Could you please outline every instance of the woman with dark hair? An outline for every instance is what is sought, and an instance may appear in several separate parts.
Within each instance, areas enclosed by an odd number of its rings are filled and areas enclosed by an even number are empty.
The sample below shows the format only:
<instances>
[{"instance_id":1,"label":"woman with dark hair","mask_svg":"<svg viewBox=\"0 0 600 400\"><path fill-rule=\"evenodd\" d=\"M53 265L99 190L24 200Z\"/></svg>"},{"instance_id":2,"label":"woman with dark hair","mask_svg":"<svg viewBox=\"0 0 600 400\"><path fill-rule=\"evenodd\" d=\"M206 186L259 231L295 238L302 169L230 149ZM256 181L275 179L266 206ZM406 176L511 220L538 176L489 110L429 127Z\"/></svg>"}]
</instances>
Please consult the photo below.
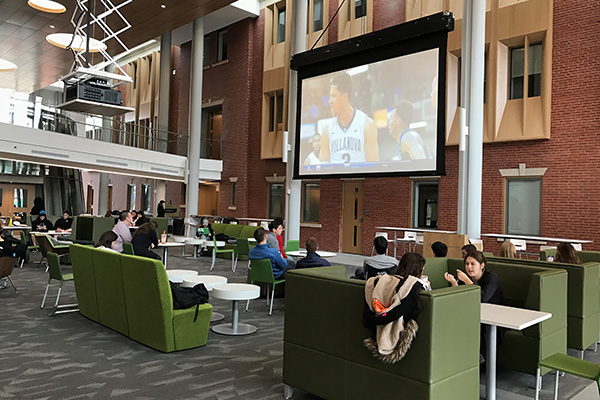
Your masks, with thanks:
<instances>
[{"instance_id":1,"label":"woman with dark hair","mask_svg":"<svg viewBox=\"0 0 600 400\"><path fill-rule=\"evenodd\" d=\"M554 260L555 262L559 262L573 264L582 264L573 246L569 243L561 243L557 245L557 249L556 256Z\"/></svg>"},{"instance_id":2,"label":"woman with dark hair","mask_svg":"<svg viewBox=\"0 0 600 400\"><path fill-rule=\"evenodd\" d=\"M135 255L154 259L161 260L160 256L150 250L158 245L158 239L156 231L158 224L154 221L150 221L140 226L134 234L131 242L134 250Z\"/></svg>"},{"instance_id":3,"label":"woman with dark hair","mask_svg":"<svg viewBox=\"0 0 600 400\"><path fill-rule=\"evenodd\" d=\"M458 268L456 277L449 273L444 274L445 279L453 286L461 284L478 284L481 288L481 303L503 304L503 295L498 276L494 271L489 271L484 267L487 261L482 252L474 251L466 255L464 259L465 269L466 273Z\"/></svg>"},{"instance_id":4,"label":"woman with dark hair","mask_svg":"<svg viewBox=\"0 0 600 400\"><path fill-rule=\"evenodd\" d=\"M112 249L113 244L115 243L118 238L117 234L111 230L112 231L107 231L102 234L97 243L95 247L101 249L111 251L117 253L118 253L116 250Z\"/></svg>"},{"instance_id":5,"label":"woman with dark hair","mask_svg":"<svg viewBox=\"0 0 600 400\"><path fill-rule=\"evenodd\" d=\"M158 204L157 209L157 217L165 217L165 210L164 203L165 205L165 200L161 200Z\"/></svg>"},{"instance_id":6,"label":"woman with dark hair","mask_svg":"<svg viewBox=\"0 0 600 400\"><path fill-rule=\"evenodd\" d=\"M140 227L145 223L149 222L149 219L147 218L142 210L140 210L137 215L137 218L135 222L135 226L140 226Z\"/></svg>"},{"instance_id":7,"label":"woman with dark hair","mask_svg":"<svg viewBox=\"0 0 600 400\"><path fill-rule=\"evenodd\" d=\"M423 286L423 289L430 291L431 289L430 285L426 278L422 280L424 268L426 261L424 257L420 254L413 252L406 252L401 258L399 263L394 272L394 274L406 278L409 276L415 276Z\"/></svg>"}]
</instances>

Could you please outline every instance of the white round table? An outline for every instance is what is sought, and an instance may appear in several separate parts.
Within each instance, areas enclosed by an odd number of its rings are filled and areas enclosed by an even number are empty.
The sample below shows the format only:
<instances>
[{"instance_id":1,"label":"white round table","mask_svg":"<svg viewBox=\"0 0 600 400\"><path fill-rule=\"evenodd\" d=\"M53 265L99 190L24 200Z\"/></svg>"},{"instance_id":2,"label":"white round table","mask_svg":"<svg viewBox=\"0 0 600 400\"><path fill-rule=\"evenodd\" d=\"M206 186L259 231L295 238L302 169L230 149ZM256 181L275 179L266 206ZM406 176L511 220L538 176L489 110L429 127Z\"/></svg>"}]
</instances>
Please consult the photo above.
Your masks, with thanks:
<instances>
[{"instance_id":1,"label":"white round table","mask_svg":"<svg viewBox=\"0 0 600 400\"><path fill-rule=\"evenodd\" d=\"M173 282L174 283L181 283L186 279L195 277L198 275L198 271L179 269L174 269L172 270L168 270L166 271L168 276L169 281Z\"/></svg>"},{"instance_id":2,"label":"white round table","mask_svg":"<svg viewBox=\"0 0 600 400\"><path fill-rule=\"evenodd\" d=\"M258 329L254 326L249 324L239 323L239 315L238 304L240 300L246 300L255 299L260 296L260 286L241 283L228 283L215 286L212 291L212 295L216 298L224 300L232 300L232 320L231 324L221 324L212 327L212 330L217 333L227 335L245 335L253 333Z\"/></svg>"},{"instance_id":3,"label":"white round table","mask_svg":"<svg viewBox=\"0 0 600 400\"><path fill-rule=\"evenodd\" d=\"M202 239L194 238L188 238L185 240L185 244L194 246L193 255L192 257L188 257L188 258L196 260L197 258L197 254L199 247L200 246L206 242Z\"/></svg>"},{"instance_id":4,"label":"white round table","mask_svg":"<svg viewBox=\"0 0 600 400\"><path fill-rule=\"evenodd\" d=\"M167 267L167 248L170 247L180 247L185 246L185 243L169 242L163 243L159 243L157 247L162 247L163 249L163 262L165 266L165 270Z\"/></svg>"},{"instance_id":5,"label":"white round table","mask_svg":"<svg viewBox=\"0 0 600 400\"><path fill-rule=\"evenodd\" d=\"M202 283L206 288L210 293L215 286L220 285L227 284L227 278L222 276L210 275L198 275L196 276L188 277L184 279L181 285L183 287L193 287L197 284ZM224 319L224 315L221 313L213 311L211 319L211 322L215 322Z\"/></svg>"}]
</instances>

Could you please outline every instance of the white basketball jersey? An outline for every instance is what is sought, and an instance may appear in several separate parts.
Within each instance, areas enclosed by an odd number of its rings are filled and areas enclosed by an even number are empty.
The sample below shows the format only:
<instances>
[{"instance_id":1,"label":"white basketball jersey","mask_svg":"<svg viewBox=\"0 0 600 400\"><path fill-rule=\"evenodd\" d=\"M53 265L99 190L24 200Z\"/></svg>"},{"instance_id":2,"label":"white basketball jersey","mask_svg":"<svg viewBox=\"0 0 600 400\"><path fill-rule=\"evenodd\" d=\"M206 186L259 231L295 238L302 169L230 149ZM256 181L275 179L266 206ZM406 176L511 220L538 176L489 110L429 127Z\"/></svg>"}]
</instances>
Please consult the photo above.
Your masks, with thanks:
<instances>
[{"instance_id":1,"label":"white basketball jersey","mask_svg":"<svg viewBox=\"0 0 600 400\"><path fill-rule=\"evenodd\" d=\"M365 121L368 117L365 113L355 108L354 117L349 127L345 130L339 125L337 117L333 118L330 124L328 133L329 137L330 163L339 163L362 162L366 161L364 145L364 131Z\"/></svg>"}]
</instances>

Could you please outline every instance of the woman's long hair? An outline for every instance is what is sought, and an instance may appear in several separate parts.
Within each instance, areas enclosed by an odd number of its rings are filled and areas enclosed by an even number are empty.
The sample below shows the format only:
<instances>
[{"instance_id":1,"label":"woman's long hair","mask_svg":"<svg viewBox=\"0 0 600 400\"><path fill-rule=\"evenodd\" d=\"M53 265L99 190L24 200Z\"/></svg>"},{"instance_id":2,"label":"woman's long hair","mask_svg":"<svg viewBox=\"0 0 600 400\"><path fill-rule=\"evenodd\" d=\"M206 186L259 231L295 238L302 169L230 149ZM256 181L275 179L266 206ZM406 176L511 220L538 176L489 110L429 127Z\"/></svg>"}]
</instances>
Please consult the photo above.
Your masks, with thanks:
<instances>
[{"instance_id":1,"label":"woman's long hair","mask_svg":"<svg viewBox=\"0 0 600 400\"><path fill-rule=\"evenodd\" d=\"M148 234L151 230L156 230L158 226L158 225L155 221L151 221L141 225L136 231L133 236L144 234Z\"/></svg>"},{"instance_id":2,"label":"woman's long hair","mask_svg":"<svg viewBox=\"0 0 600 400\"><path fill-rule=\"evenodd\" d=\"M559 262L573 264L582 264L579 258L577 255L576 251L572 245L568 243L561 243L557 245L557 249L556 256L554 261Z\"/></svg>"},{"instance_id":3,"label":"woman's long hair","mask_svg":"<svg viewBox=\"0 0 600 400\"><path fill-rule=\"evenodd\" d=\"M112 231L107 231L102 234L97 243L94 247L98 247L103 246L107 248L111 248L113 242L117 240L118 238L117 234L111 230Z\"/></svg>"}]
</instances>

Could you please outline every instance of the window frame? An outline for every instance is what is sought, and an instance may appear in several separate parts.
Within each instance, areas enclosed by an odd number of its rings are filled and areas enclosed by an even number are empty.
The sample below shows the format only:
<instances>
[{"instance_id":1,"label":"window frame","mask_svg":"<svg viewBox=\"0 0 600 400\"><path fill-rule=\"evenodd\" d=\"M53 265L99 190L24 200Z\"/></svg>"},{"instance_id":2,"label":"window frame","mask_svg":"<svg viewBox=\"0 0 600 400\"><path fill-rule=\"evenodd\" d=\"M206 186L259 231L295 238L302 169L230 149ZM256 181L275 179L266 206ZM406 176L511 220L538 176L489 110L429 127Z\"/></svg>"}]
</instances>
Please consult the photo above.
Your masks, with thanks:
<instances>
[{"instance_id":1,"label":"window frame","mask_svg":"<svg viewBox=\"0 0 600 400\"><path fill-rule=\"evenodd\" d=\"M268 182L268 203L267 208L268 206L267 213L269 219L273 219L279 217L283 218L285 203L285 184L282 182ZM272 215L273 209L273 189L274 185L281 186L282 190L282 215Z\"/></svg>"},{"instance_id":2,"label":"window frame","mask_svg":"<svg viewBox=\"0 0 600 400\"><path fill-rule=\"evenodd\" d=\"M416 179L412 180L412 193L411 200L412 204L411 211L411 228L438 229L439 223L439 208L440 190L439 179ZM422 225L424 226L419 226L419 188L421 185L426 186L437 186L437 200L436 204L438 204L437 211L437 218L435 226L431 225L431 226Z\"/></svg>"},{"instance_id":3,"label":"window frame","mask_svg":"<svg viewBox=\"0 0 600 400\"><path fill-rule=\"evenodd\" d=\"M142 183L142 200L141 209L144 213L148 213L151 211L152 199L152 191L151 186L150 184Z\"/></svg>"},{"instance_id":4,"label":"window frame","mask_svg":"<svg viewBox=\"0 0 600 400\"><path fill-rule=\"evenodd\" d=\"M321 181L308 180L310 181L302 181L301 198L301 223L320 224L320 185ZM318 185L319 194L318 211L318 218L315 220L310 220L306 218L306 215L307 193L306 187L310 185Z\"/></svg>"},{"instance_id":5,"label":"window frame","mask_svg":"<svg viewBox=\"0 0 600 400\"><path fill-rule=\"evenodd\" d=\"M531 43L527 41L520 45L509 47L509 55L508 60L509 64L508 69L508 100L515 100L529 98L540 97L542 96L544 65L543 58L544 46L543 41L538 41ZM522 77L522 91L519 98L514 96L513 89L513 63L513 51L522 50L523 54ZM535 75L530 73L530 69L533 61L530 57L531 49L539 46L540 52L540 58L539 62L540 68L539 76L540 74L539 94L530 93L530 78ZM524 65L526 61L528 65Z\"/></svg>"},{"instance_id":6,"label":"window frame","mask_svg":"<svg viewBox=\"0 0 600 400\"><path fill-rule=\"evenodd\" d=\"M136 190L136 184L132 183L128 183L130 184L127 184L127 194L126 192L127 198L127 207L128 211L135 210Z\"/></svg>"},{"instance_id":7,"label":"window frame","mask_svg":"<svg viewBox=\"0 0 600 400\"><path fill-rule=\"evenodd\" d=\"M541 236L542 228L543 192L543 176L506 176L504 184L504 198L503 202L504 210L504 234L513 234L529 236ZM510 197L509 184L511 181L513 182L517 181L522 182L539 182L539 201L538 220L539 224L537 232L515 232L509 231L509 222L510 214L509 201Z\"/></svg>"},{"instance_id":8,"label":"window frame","mask_svg":"<svg viewBox=\"0 0 600 400\"><path fill-rule=\"evenodd\" d=\"M220 30L216 32L216 46L215 63L223 62L228 60L228 30L229 29L225 28ZM224 41L223 38L223 34L224 36Z\"/></svg>"}]
</instances>

